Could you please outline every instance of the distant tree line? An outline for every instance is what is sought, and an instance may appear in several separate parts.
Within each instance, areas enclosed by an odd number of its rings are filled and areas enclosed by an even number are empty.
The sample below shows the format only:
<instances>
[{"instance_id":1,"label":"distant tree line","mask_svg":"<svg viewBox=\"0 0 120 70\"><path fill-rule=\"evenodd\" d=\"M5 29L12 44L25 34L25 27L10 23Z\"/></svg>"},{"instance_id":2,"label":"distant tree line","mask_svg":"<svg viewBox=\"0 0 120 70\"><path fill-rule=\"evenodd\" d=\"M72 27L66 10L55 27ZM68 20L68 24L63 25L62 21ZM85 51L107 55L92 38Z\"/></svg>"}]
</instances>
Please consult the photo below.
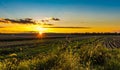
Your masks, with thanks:
<instances>
[{"instance_id":1,"label":"distant tree line","mask_svg":"<svg viewBox=\"0 0 120 70\"><path fill-rule=\"evenodd\" d=\"M95 32L91 33L88 32L84 33L45 33L43 34L50 35L120 35L120 33L116 32L112 33L108 32L102 33L103 32L99 33ZM38 33L0 33L0 35L36 35L40 33Z\"/></svg>"},{"instance_id":2,"label":"distant tree line","mask_svg":"<svg viewBox=\"0 0 120 70\"><path fill-rule=\"evenodd\" d=\"M92 33L71 33L74 35L120 35L120 33L115 32L113 33L108 33L110 32L104 33L98 33L94 32Z\"/></svg>"}]
</instances>

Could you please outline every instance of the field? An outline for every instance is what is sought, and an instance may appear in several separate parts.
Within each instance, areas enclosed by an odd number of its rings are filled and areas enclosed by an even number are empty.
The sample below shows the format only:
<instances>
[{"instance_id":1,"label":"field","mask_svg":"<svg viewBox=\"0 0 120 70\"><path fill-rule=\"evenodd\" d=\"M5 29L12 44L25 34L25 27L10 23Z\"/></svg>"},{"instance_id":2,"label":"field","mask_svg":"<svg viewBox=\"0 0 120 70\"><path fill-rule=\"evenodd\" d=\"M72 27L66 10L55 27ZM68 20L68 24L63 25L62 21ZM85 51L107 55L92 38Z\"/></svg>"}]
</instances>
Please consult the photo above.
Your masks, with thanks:
<instances>
[{"instance_id":1,"label":"field","mask_svg":"<svg viewBox=\"0 0 120 70\"><path fill-rule=\"evenodd\" d=\"M37 36L37 34L1 34L0 37L0 69L3 70L120 70L120 35L85 35L67 34L45 34L41 37L43 38Z\"/></svg>"}]
</instances>

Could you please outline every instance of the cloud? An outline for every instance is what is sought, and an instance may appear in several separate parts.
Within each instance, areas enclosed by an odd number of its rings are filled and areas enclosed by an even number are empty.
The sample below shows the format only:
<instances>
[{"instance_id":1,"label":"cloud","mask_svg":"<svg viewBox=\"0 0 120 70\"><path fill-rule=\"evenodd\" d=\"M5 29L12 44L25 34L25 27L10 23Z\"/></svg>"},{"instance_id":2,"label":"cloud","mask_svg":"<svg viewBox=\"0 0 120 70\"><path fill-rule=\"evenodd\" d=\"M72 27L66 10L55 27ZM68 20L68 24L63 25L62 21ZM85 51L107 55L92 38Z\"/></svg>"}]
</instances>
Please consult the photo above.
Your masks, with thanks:
<instances>
[{"instance_id":1,"label":"cloud","mask_svg":"<svg viewBox=\"0 0 120 70\"><path fill-rule=\"evenodd\" d=\"M0 19L0 22L7 23L13 23L26 24L35 24L35 23L31 18L19 19L11 19L7 18L3 19L4 18Z\"/></svg>"},{"instance_id":2,"label":"cloud","mask_svg":"<svg viewBox=\"0 0 120 70\"><path fill-rule=\"evenodd\" d=\"M8 21L2 18L0 18L0 22L6 23L10 23Z\"/></svg>"},{"instance_id":3,"label":"cloud","mask_svg":"<svg viewBox=\"0 0 120 70\"><path fill-rule=\"evenodd\" d=\"M49 22L49 20L45 19L43 20L40 21L42 22Z\"/></svg>"},{"instance_id":4,"label":"cloud","mask_svg":"<svg viewBox=\"0 0 120 70\"><path fill-rule=\"evenodd\" d=\"M45 23L42 25L46 25L53 26L55 24L51 24Z\"/></svg>"},{"instance_id":5,"label":"cloud","mask_svg":"<svg viewBox=\"0 0 120 70\"><path fill-rule=\"evenodd\" d=\"M92 27L43 27L46 28L68 28L79 29L90 29Z\"/></svg>"},{"instance_id":6,"label":"cloud","mask_svg":"<svg viewBox=\"0 0 120 70\"><path fill-rule=\"evenodd\" d=\"M56 21L60 21L60 19L59 18L49 17L51 18L46 18L41 20L41 22L45 22Z\"/></svg>"},{"instance_id":7,"label":"cloud","mask_svg":"<svg viewBox=\"0 0 120 70\"><path fill-rule=\"evenodd\" d=\"M30 18L20 19L14 19L4 18L0 18L0 22L5 23L12 23L25 24L34 24L45 25L49 25L50 26L54 24L50 24L48 23L52 20L53 21L57 21L61 20L57 18L53 18L41 19L39 23L37 20L35 20Z\"/></svg>"},{"instance_id":8,"label":"cloud","mask_svg":"<svg viewBox=\"0 0 120 70\"><path fill-rule=\"evenodd\" d=\"M53 17L49 19L55 21L61 21L59 20L61 19L57 18L56 18Z\"/></svg>"}]
</instances>

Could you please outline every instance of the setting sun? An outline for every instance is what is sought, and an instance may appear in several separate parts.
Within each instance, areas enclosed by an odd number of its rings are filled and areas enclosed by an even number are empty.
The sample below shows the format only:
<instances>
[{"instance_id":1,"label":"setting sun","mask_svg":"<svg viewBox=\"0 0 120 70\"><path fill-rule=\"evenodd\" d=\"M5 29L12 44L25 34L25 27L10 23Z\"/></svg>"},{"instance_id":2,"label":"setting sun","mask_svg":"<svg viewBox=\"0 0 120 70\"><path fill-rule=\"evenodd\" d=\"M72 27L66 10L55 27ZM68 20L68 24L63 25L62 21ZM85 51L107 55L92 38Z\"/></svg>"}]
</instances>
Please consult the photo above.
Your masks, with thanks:
<instances>
[{"instance_id":1,"label":"setting sun","mask_svg":"<svg viewBox=\"0 0 120 70\"><path fill-rule=\"evenodd\" d=\"M40 31L39 34L42 35L44 33Z\"/></svg>"},{"instance_id":2,"label":"setting sun","mask_svg":"<svg viewBox=\"0 0 120 70\"><path fill-rule=\"evenodd\" d=\"M38 32L39 34L40 35L41 35L47 31L48 31L48 28L43 28L45 27L38 25L36 25L32 27L34 31Z\"/></svg>"},{"instance_id":3,"label":"setting sun","mask_svg":"<svg viewBox=\"0 0 120 70\"><path fill-rule=\"evenodd\" d=\"M45 30L45 28L42 28L44 27L37 25L39 26L35 26L35 31L39 32L38 33L37 38L42 38L42 36Z\"/></svg>"}]
</instances>

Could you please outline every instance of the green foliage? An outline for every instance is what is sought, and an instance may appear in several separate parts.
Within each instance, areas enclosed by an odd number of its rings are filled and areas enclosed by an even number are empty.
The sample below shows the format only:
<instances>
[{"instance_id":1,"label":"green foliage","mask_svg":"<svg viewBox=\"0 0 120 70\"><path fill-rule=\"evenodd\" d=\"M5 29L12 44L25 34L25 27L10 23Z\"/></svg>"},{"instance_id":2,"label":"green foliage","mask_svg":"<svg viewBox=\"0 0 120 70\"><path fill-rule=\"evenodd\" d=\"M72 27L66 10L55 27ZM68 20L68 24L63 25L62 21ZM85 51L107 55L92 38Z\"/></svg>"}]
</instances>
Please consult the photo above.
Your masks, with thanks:
<instances>
[{"instance_id":1,"label":"green foliage","mask_svg":"<svg viewBox=\"0 0 120 70\"><path fill-rule=\"evenodd\" d=\"M50 42L47 41L47 43L41 44L35 44L35 46L33 47L26 46L10 48L0 48L0 69L3 70L120 70L120 49L109 49L103 46L101 41L99 40L103 38L92 37L94 38L80 39L68 39L63 41L63 40L60 41L58 40Z\"/></svg>"}]
</instances>

